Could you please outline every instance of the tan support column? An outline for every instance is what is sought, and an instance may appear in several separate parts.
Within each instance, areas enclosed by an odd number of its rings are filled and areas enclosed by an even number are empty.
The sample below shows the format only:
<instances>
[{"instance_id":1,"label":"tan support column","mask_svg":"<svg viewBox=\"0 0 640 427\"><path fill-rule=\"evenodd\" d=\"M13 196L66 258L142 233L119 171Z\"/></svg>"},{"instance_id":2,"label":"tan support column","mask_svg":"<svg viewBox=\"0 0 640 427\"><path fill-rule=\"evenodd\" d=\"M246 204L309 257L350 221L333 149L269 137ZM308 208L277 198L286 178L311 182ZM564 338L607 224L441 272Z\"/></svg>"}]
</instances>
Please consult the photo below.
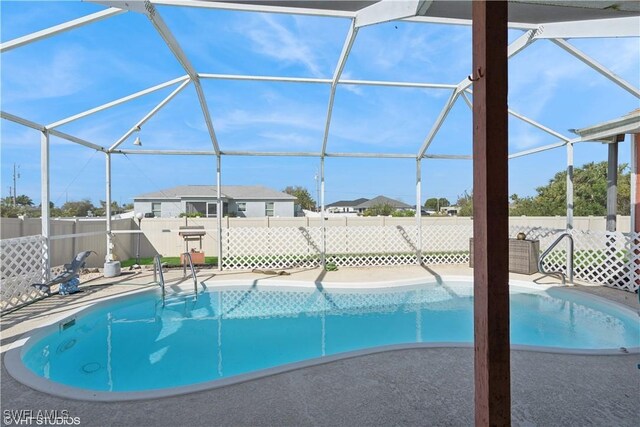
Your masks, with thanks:
<instances>
[{"instance_id":1,"label":"tan support column","mask_svg":"<svg viewBox=\"0 0 640 427\"><path fill-rule=\"evenodd\" d=\"M472 5L473 17L473 74L469 77L474 81L473 124L473 163L474 185L473 189L474 243L474 316L475 426L503 426L511 424L510 367L508 242L508 118L507 95L508 82L507 47L507 1L474 1Z\"/></svg>"}]
</instances>

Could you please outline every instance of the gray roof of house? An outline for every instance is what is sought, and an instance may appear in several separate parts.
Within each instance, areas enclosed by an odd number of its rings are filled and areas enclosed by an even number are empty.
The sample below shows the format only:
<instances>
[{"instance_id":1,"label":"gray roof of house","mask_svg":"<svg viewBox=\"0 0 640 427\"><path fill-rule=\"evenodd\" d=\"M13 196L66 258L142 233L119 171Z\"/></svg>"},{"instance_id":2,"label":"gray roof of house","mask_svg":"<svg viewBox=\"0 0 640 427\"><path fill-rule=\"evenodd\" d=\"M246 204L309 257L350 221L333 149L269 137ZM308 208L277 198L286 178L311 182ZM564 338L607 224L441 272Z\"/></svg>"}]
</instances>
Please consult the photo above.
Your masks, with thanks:
<instances>
[{"instance_id":1,"label":"gray roof of house","mask_svg":"<svg viewBox=\"0 0 640 427\"><path fill-rule=\"evenodd\" d=\"M295 200L295 197L286 193L262 186L221 185L221 196L228 199L245 200L261 200L265 199L272 200ZM192 197L208 197L213 198L217 197L217 186L207 185L185 185L148 193L141 194L134 197L134 200L145 199L176 199Z\"/></svg>"},{"instance_id":2,"label":"gray roof of house","mask_svg":"<svg viewBox=\"0 0 640 427\"><path fill-rule=\"evenodd\" d=\"M377 205L389 204L395 208L411 208L411 206L400 201L393 199L381 195L355 206L355 207L359 209L366 209L371 207Z\"/></svg>"},{"instance_id":3,"label":"gray roof of house","mask_svg":"<svg viewBox=\"0 0 640 427\"><path fill-rule=\"evenodd\" d=\"M360 198L358 199L352 200L348 200L338 201L325 206L328 208L331 207L354 207L367 201L369 200L365 198Z\"/></svg>"}]
</instances>

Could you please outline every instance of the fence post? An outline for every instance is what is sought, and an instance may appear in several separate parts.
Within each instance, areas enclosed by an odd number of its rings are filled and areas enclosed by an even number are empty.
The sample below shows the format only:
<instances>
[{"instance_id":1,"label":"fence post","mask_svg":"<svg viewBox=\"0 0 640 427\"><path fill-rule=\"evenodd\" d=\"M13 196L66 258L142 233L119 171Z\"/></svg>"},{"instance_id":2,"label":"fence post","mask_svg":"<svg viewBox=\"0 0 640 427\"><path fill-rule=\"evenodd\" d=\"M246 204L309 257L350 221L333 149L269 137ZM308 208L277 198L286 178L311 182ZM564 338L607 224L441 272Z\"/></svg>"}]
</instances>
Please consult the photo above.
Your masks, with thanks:
<instances>
[{"instance_id":1,"label":"fence post","mask_svg":"<svg viewBox=\"0 0 640 427\"><path fill-rule=\"evenodd\" d=\"M416 254L418 265L422 265L422 230L421 207L421 157L418 157L416 164L416 209L415 214L417 225Z\"/></svg>"},{"instance_id":2,"label":"fence post","mask_svg":"<svg viewBox=\"0 0 640 427\"><path fill-rule=\"evenodd\" d=\"M41 225L41 233L44 239L43 256L43 277L46 282L50 279L50 258L51 254L50 247L50 185L49 157L50 143L48 130L44 130L41 134Z\"/></svg>"},{"instance_id":3,"label":"fence post","mask_svg":"<svg viewBox=\"0 0 640 427\"><path fill-rule=\"evenodd\" d=\"M321 187L320 199L321 209L321 234L322 240L321 251L322 249L321 258L321 266L324 270L326 267L326 235L325 212L325 184L324 155L320 160Z\"/></svg>"},{"instance_id":4,"label":"fence post","mask_svg":"<svg viewBox=\"0 0 640 427\"><path fill-rule=\"evenodd\" d=\"M223 248L222 241L222 225L223 207L221 197L221 156L219 153L216 158L216 170L217 192L217 212L216 217L218 233L217 232L218 242L218 270L222 271Z\"/></svg>"}]
</instances>

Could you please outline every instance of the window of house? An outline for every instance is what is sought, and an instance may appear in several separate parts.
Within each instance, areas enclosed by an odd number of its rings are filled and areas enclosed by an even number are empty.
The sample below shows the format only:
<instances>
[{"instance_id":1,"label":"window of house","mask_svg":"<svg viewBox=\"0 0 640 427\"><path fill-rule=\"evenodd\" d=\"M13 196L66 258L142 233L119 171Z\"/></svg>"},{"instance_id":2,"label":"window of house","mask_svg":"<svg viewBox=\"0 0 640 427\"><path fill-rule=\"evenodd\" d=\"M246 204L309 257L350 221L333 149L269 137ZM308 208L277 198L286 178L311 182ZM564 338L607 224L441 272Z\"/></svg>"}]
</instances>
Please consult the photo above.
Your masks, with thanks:
<instances>
[{"instance_id":1,"label":"window of house","mask_svg":"<svg viewBox=\"0 0 640 427\"><path fill-rule=\"evenodd\" d=\"M217 215L217 203L207 203L207 217L216 217Z\"/></svg>"},{"instance_id":2,"label":"window of house","mask_svg":"<svg viewBox=\"0 0 640 427\"><path fill-rule=\"evenodd\" d=\"M265 207L265 216L270 217L274 216L274 202L266 202Z\"/></svg>"},{"instance_id":3,"label":"window of house","mask_svg":"<svg viewBox=\"0 0 640 427\"><path fill-rule=\"evenodd\" d=\"M186 213L189 214L194 214L199 213L202 217L206 216L206 205L208 205L204 202L186 202Z\"/></svg>"},{"instance_id":4,"label":"window of house","mask_svg":"<svg viewBox=\"0 0 640 427\"><path fill-rule=\"evenodd\" d=\"M246 202L238 202L237 205L237 211L240 212L246 212Z\"/></svg>"},{"instance_id":5,"label":"window of house","mask_svg":"<svg viewBox=\"0 0 640 427\"><path fill-rule=\"evenodd\" d=\"M152 213L154 217L161 217L161 203L159 202L152 202L151 207Z\"/></svg>"}]
</instances>

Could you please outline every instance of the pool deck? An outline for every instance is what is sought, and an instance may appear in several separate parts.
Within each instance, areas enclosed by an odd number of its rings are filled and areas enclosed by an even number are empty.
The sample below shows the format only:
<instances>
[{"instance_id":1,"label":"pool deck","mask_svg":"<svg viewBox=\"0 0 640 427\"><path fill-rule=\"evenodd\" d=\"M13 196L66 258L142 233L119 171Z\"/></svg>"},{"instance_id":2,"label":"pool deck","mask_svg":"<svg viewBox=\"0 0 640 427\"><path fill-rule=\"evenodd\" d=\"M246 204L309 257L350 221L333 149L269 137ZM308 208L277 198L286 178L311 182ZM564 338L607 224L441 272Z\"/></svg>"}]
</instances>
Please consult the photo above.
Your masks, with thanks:
<instances>
[{"instance_id":1,"label":"pool deck","mask_svg":"<svg viewBox=\"0 0 640 427\"><path fill-rule=\"evenodd\" d=\"M365 355L300 369L215 389L179 396L132 402L95 402L64 399L30 389L13 379L2 366L0 402L3 410L68 410L70 416L80 417L81 425L116 426L285 425L473 425L473 348L416 348ZM512 370L512 416L514 425L598 425L635 426L640 420L640 358L639 354L597 355L561 354L513 350L511 354ZM55 295L1 317L0 322L2 359L10 344L24 334L72 310L108 297L154 286L152 272L126 272L116 279L94 279L81 285L85 292L65 297ZM287 276L246 272L198 270L198 280L209 283L240 279L255 280L262 284L281 281L338 282L366 283L443 276L473 275L471 269L459 266L417 267L342 268L333 273L314 269L293 271ZM571 290L592 293L638 310L637 295L605 287L578 285ZM539 276L510 275L513 280L537 280L542 284L559 283L555 279ZM182 270L170 270L164 275L167 283L179 283L182 278Z\"/></svg>"}]
</instances>

